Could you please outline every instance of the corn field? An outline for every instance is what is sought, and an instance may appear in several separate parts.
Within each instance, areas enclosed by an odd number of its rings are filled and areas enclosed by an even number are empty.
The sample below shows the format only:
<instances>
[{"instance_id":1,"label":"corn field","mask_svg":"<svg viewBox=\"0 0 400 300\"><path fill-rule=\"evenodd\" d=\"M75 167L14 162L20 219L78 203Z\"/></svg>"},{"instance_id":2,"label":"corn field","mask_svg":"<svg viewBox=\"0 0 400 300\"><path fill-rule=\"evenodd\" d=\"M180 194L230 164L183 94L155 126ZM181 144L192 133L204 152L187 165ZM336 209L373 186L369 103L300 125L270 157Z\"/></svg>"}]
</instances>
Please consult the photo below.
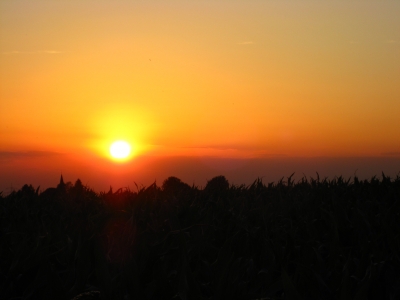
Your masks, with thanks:
<instances>
[{"instance_id":1,"label":"corn field","mask_svg":"<svg viewBox=\"0 0 400 300\"><path fill-rule=\"evenodd\" d=\"M0 194L0 299L71 299L84 293L94 295L93 299L174 299L178 300L235 299L400 299L400 177L390 178L383 174L381 179L360 180L356 177L348 179L337 177L333 179L304 178L295 183L291 176L274 183L265 184L259 179L249 186L230 185L224 176L215 177L203 188L188 185L175 177L168 177L160 187L155 183L149 187L123 188L115 191L97 193L77 180L75 184L63 185L41 192L30 185L26 185L6 196Z\"/></svg>"}]
</instances>

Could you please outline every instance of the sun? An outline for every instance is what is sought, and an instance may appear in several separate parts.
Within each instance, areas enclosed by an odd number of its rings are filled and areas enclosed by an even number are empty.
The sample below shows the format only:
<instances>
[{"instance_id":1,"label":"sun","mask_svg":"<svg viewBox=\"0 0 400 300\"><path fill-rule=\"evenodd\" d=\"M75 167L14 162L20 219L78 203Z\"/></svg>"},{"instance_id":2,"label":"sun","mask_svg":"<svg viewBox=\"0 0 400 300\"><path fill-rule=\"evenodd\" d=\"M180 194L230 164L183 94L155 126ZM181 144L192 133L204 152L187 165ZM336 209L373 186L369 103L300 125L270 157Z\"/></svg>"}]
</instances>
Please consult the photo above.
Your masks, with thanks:
<instances>
[{"instance_id":1,"label":"sun","mask_svg":"<svg viewBox=\"0 0 400 300\"><path fill-rule=\"evenodd\" d=\"M128 158L131 152L131 147L129 143L125 141L121 140L119 140L112 143L109 149L111 155L114 159L121 160Z\"/></svg>"}]
</instances>

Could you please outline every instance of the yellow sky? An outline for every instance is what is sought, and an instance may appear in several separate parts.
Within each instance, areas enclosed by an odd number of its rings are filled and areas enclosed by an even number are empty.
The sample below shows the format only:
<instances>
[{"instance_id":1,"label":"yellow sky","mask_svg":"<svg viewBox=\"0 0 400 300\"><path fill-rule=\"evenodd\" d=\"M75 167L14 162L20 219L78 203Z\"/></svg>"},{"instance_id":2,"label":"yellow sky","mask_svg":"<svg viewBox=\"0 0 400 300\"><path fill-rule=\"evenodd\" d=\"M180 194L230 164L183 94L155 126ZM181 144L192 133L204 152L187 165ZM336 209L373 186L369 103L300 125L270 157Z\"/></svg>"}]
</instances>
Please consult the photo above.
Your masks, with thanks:
<instances>
[{"instance_id":1,"label":"yellow sky","mask_svg":"<svg viewBox=\"0 0 400 300\"><path fill-rule=\"evenodd\" d=\"M110 143L117 139L126 139L133 144L137 155L176 156L268 157L272 155L305 156L378 156L384 153L400 153L400 1L394 1L191 1L97 1L1 0L0 8L0 151L47 151L104 156Z\"/></svg>"}]
</instances>

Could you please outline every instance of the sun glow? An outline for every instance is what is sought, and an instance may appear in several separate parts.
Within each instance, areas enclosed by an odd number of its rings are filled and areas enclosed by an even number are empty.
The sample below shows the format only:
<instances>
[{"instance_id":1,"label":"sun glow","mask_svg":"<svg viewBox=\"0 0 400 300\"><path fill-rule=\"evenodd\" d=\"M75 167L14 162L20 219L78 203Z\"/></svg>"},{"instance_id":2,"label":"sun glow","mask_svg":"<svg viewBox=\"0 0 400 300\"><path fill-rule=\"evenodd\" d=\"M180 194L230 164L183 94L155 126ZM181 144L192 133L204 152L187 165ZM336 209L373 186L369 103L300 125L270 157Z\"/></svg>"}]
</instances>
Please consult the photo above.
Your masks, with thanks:
<instances>
[{"instance_id":1,"label":"sun glow","mask_svg":"<svg viewBox=\"0 0 400 300\"><path fill-rule=\"evenodd\" d=\"M130 156L131 152L131 148L130 144L125 141L120 140L112 143L109 149L111 155L114 159L119 160L125 160Z\"/></svg>"}]
</instances>

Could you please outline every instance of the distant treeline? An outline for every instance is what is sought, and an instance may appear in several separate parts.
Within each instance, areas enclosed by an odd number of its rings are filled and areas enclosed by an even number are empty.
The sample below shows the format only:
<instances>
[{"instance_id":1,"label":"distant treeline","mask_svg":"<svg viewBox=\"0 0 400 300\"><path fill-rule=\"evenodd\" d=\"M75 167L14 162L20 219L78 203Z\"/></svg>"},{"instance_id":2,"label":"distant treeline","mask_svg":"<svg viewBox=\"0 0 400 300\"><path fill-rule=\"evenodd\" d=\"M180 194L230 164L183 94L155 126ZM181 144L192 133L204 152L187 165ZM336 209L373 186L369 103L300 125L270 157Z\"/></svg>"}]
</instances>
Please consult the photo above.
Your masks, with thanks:
<instances>
[{"instance_id":1,"label":"distant treeline","mask_svg":"<svg viewBox=\"0 0 400 300\"><path fill-rule=\"evenodd\" d=\"M64 182L62 177L58 186L40 193L38 188L26 185L6 196L0 195L0 299L70 299L85 292L97 299L322 299L400 299L400 177L390 178L383 174L381 179L360 180L356 177L348 179L340 177L332 179L304 178L297 182L292 181L293 174L275 183L264 184L259 178L249 186L230 185L224 176L215 177L208 182L204 189L189 185L174 177L167 178L161 186L138 187L135 191L125 188L113 191L97 193L77 180L74 184Z\"/></svg>"}]
</instances>

